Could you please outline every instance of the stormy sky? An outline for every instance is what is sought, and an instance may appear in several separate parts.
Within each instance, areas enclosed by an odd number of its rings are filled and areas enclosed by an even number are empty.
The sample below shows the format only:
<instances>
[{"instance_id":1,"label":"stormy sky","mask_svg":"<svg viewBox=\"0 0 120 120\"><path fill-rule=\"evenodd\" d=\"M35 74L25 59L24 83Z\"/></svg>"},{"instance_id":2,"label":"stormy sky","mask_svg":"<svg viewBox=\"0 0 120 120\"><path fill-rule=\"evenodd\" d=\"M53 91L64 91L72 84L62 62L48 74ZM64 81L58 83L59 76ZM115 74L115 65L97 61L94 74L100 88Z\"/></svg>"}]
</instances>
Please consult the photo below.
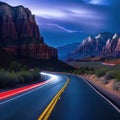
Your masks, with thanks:
<instances>
[{"instance_id":1,"label":"stormy sky","mask_svg":"<svg viewBox=\"0 0 120 120\"><path fill-rule=\"evenodd\" d=\"M56 47L71 43L78 42L85 38L89 35L96 35L101 32L105 32L120 33L120 0L3 0L1 1L6 2L9 4L13 6L20 5L24 5L24 6L29 8L32 12L32 13L36 15L37 24L39 25L40 31L45 40L48 44Z\"/></svg>"}]
</instances>

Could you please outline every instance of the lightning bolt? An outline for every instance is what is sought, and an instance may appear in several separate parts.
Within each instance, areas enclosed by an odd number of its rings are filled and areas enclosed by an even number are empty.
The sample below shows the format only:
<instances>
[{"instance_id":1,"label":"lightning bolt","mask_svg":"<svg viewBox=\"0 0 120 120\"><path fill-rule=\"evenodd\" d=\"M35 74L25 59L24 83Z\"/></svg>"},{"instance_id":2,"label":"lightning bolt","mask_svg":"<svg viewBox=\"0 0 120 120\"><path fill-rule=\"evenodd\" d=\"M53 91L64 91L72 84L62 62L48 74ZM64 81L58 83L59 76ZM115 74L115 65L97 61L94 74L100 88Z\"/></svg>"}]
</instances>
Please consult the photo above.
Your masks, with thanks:
<instances>
[{"instance_id":1,"label":"lightning bolt","mask_svg":"<svg viewBox=\"0 0 120 120\"><path fill-rule=\"evenodd\" d=\"M83 31L74 30L70 30L64 27L57 24L48 23L47 25L52 26L54 26L65 31L69 33L73 33L80 32L81 33Z\"/></svg>"}]
</instances>

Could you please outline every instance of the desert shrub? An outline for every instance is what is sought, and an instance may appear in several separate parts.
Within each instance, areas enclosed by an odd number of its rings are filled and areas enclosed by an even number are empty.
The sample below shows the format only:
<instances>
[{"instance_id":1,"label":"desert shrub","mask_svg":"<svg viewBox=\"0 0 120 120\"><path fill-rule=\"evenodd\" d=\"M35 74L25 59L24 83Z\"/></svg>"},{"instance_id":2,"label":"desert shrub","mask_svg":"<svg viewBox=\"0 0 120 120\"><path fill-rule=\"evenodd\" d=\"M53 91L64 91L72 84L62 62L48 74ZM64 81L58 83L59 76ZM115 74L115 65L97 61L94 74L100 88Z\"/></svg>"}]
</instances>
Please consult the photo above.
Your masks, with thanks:
<instances>
[{"instance_id":1,"label":"desert shrub","mask_svg":"<svg viewBox=\"0 0 120 120\"><path fill-rule=\"evenodd\" d=\"M108 71L105 75L103 81L104 85L105 84L109 83L110 80L115 78L115 72L113 71Z\"/></svg>"},{"instance_id":2,"label":"desert shrub","mask_svg":"<svg viewBox=\"0 0 120 120\"><path fill-rule=\"evenodd\" d=\"M94 74L95 72L96 71L92 68L89 68L88 74Z\"/></svg>"},{"instance_id":3,"label":"desert shrub","mask_svg":"<svg viewBox=\"0 0 120 120\"><path fill-rule=\"evenodd\" d=\"M80 71L84 74L89 72L89 68L87 67L82 67L81 66Z\"/></svg>"},{"instance_id":4,"label":"desert shrub","mask_svg":"<svg viewBox=\"0 0 120 120\"><path fill-rule=\"evenodd\" d=\"M12 72L8 72L2 71L0 73L0 87L4 88L5 87L15 87L19 82L18 78L16 74L17 73Z\"/></svg>"},{"instance_id":5,"label":"desert shrub","mask_svg":"<svg viewBox=\"0 0 120 120\"><path fill-rule=\"evenodd\" d=\"M38 80L41 80L41 76L39 70L40 69L34 69L36 70L33 69L32 71L28 70L21 71L15 72L11 72L3 70L5 69L0 69L0 88L10 87L14 87L18 84L30 83L30 82Z\"/></svg>"},{"instance_id":6,"label":"desert shrub","mask_svg":"<svg viewBox=\"0 0 120 120\"><path fill-rule=\"evenodd\" d=\"M34 69L30 71L26 70L22 71L20 71L16 73L19 80L19 82L20 84L29 83L33 81L39 80L40 78L40 73L38 72L36 72L37 70L36 68L36 71Z\"/></svg>"},{"instance_id":7,"label":"desert shrub","mask_svg":"<svg viewBox=\"0 0 120 120\"><path fill-rule=\"evenodd\" d=\"M94 73L94 69L93 69L86 67L82 67L80 68L75 70L71 73L78 74L82 74L80 75L89 74L93 74Z\"/></svg>"},{"instance_id":8,"label":"desert shrub","mask_svg":"<svg viewBox=\"0 0 120 120\"><path fill-rule=\"evenodd\" d=\"M115 78L117 82L120 82L120 71L115 73Z\"/></svg>"},{"instance_id":9,"label":"desert shrub","mask_svg":"<svg viewBox=\"0 0 120 120\"><path fill-rule=\"evenodd\" d=\"M108 69L106 68L102 68L97 70L96 71L95 73L97 77L101 77L105 75L106 73L107 71L108 73Z\"/></svg>"},{"instance_id":10,"label":"desert shrub","mask_svg":"<svg viewBox=\"0 0 120 120\"><path fill-rule=\"evenodd\" d=\"M113 89L119 91L120 93L120 82L118 82L113 85Z\"/></svg>"},{"instance_id":11,"label":"desert shrub","mask_svg":"<svg viewBox=\"0 0 120 120\"><path fill-rule=\"evenodd\" d=\"M90 70L89 73L90 74L94 74L94 70Z\"/></svg>"},{"instance_id":12,"label":"desert shrub","mask_svg":"<svg viewBox=\"0 0 120 120\"><path fill-rule=\"evenodd\" d=\"M8 73L6 77L6 79L8 82L7 86L10 87L15 87L19 82L18 78L16 74L17 73L12 72L10 73Z\"/></svg>"},{"instance_id":13,"label":"desert shrub","mask_svg":"<svg viewBox=\"0 0 120 120\"><path fill-rule=\"evenodd\" d=\"M113 71L109 71L104 75L106 76L104 76L106 80L113 79L115 78L115 72Z\"/></svg>"},{"instance_id":14,"label":"desert shrub","mask_svg":"<svg viewBox=\"0 0 120 120\"><path fill-rule=\"evenodd\" d=\"M41 78L40 69L36 68L30 70L32 75L33 75L34 80L40 80Z\"/></svg>"},{"instance_id":15,"label":"desert shrub","mask_svg":"<svg viewBox=\"0 0 120 120\"><path fill-rule=\"evenodd\" d=\"M23 73L24 72L20 71L16 73L18 74L17 75L19 80L19 84L24 84L25 82L24 75L23 77Z\"/></svg>"},{"instance_id":16,"label":"desert shrub","mask_svg":"<svg viewBox=\"0 0 120 120\"><path fill-rule=\"evenodd\" d=\"M19 82L22 83L27 83L32 82L34 78L33 77L33 76L30 71L21 71L17 73L17 74L19 78Z\"/></svg>"}]
</instances>

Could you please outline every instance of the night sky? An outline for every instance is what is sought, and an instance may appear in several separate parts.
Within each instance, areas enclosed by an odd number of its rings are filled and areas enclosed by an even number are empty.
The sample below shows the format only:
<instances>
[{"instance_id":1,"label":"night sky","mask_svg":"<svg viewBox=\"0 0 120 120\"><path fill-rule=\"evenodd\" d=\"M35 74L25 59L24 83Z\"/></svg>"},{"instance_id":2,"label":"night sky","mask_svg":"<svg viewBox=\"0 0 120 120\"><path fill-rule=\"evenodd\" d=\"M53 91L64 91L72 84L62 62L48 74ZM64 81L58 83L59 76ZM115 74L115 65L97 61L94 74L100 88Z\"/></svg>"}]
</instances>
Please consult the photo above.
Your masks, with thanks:
<instances>
[{"instance_id":1,"label":"night sky","mask_svg":"<svg viewBox=\"0 0 120 120\"><path fill-rule=\"evenodd\" d=\"M42 34L48 44L56 47L75 42L80 41L89 35L96 35L101 32L105 32L120 33L120 0L3 0L1 1L6 2L9 4L13 6L19 5L23 5L31 10L34 15L35 13L36 17L37 23L40 27L41 34Z\"/></svg>"}]
</instances>

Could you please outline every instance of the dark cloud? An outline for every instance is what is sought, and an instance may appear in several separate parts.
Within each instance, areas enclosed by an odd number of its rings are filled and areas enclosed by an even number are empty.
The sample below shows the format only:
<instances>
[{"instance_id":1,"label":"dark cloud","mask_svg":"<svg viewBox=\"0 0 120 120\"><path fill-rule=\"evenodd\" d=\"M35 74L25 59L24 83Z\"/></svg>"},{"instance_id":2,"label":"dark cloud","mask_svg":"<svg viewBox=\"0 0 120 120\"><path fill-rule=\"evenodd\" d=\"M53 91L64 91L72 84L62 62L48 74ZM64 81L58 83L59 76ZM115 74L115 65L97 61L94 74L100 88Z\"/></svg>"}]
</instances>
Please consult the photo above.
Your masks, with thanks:
<instances>
[{"instance_id":1,"label":"dark cloud","mask_svg":"<svg viewBox=\"0 0 120 120\"><path fill-rule=\"evenodd\" d=\"M42 35L44 36L47 42L51 45L58 46L69 43L73 43L73 42L82 40L83 38L88 36L89 35L95 35L99 33L100 32L106 32L104 31L113 32L119 32L120 30L119 24L120 20L120 0L59 0L61 1L55 0L15 0L13 3L13 0L2 0L12 5L17 5L21 4L31 9L33 13L37 16L36 19L38 24L39 24Z\"/></svg>"}]
</instances>

